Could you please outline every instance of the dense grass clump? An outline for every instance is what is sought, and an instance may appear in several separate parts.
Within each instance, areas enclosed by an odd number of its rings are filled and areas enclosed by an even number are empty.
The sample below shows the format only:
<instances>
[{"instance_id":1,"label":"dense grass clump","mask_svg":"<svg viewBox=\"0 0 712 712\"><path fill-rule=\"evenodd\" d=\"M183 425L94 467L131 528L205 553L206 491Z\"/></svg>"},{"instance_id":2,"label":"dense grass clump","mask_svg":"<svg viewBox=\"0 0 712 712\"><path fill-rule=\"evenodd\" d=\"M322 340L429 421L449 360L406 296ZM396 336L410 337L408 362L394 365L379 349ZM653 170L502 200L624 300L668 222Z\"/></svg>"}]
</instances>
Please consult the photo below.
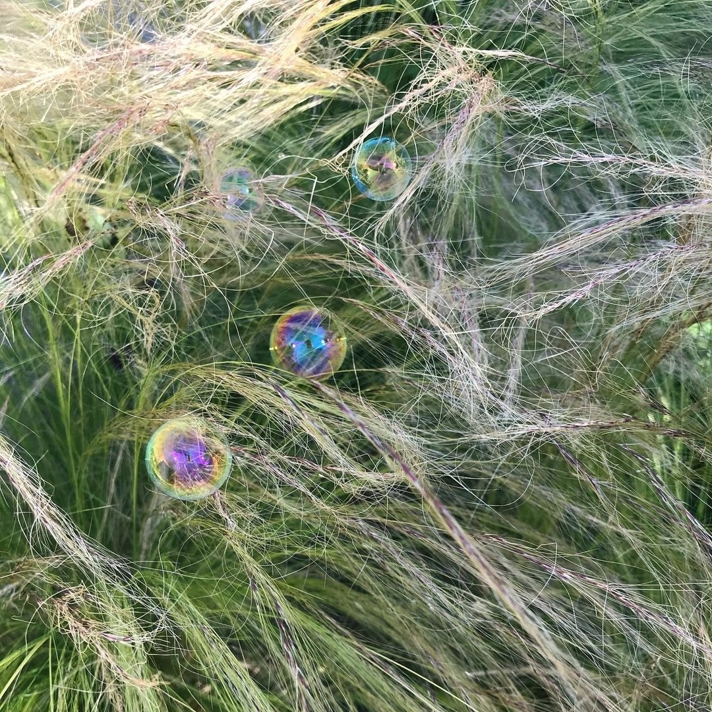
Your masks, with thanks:
<instances>
[{"instance_id":1,"label":"dense grass clump","mask_svg":"<svg viewBox=\"0 0 712 712\"><path fill-rule=\"evenodd\" d=\"M712 437L711 46L712 4L707 0L423 1L317 0L12 0L0 3L0 530L0 711L392 712L687 711L712 709ZM197 502L173 499L156 490L145 469L145 446L158 427L171 418L204 418L230 446L233 474L221 490ZM330 315L348 347L338 371L302 379L272 361L269 337L278 318L299 304ZM410 155L412 175L381 201L352 183L351 162L367 139L394 138Z\"/></svg>"}]
</instances>

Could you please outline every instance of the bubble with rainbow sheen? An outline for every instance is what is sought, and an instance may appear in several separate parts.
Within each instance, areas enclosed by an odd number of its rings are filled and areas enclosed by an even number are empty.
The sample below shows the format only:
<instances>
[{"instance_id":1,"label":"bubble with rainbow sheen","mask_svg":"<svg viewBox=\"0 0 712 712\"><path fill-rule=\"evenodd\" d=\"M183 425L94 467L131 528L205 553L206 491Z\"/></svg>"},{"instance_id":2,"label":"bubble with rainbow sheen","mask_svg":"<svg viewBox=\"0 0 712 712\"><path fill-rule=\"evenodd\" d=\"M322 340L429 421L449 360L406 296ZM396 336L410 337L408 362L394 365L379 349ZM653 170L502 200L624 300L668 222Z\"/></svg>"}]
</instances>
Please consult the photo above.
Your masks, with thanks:
<instances>
[{"instance_id":1,"label":"bubble with rainbow sheen","mask_svg":"<svg viewBox=\"0 0 712 712\"><path fill-rule=\"evenodd\" d=\"M264 200L262 193L256 184L252 172L246 167L236 167L228 170L221 176L220 191L225 197L225 203L227 208L226 217L234 219L238 217L240 213L255 213L262 207Z\"/></svg>"},{"instance_id":2,"label":"bubble with rainbow sheen","mask_svg":"<svg viewBox=\"0 0 712 712\"><path fill-rule=\"evenodd\" d=\"M329 312L306 305L292 308L280 317L273 327L270 342L270 348L275 364L299 377L321 380L333 374L343 363L346 353L346 337Z\"/></svg>"},{"instance_id":3,"label":"bubble with rainbow sheen","mask_svg":"<svg viewBox=\"0 0 712 712\"><path fill-rule=\"evenodd\" d=\"M351 167L351 175L356 188L367 197L376 201L386 201L394 199L404 191L412 179L413 167L411 158L405 147L393 139L386 137L369 139L355 153Z\"/></svg>"},{"instance_id":4,"label":"bubble with rainbow sheen","mask_svg":"<svg viewBox=\"0 0 712 712\"><path fill-rule=\"evenodd\" d=\"M232 456L230 448L224 436L207 421L196 417L184 417L167 421L154 432L146 448L146 464L150 478L160 491L172 497L183 500L195 500L207 497L223 485L230 473L232 465Z\"/></svg>"}]
</instances>

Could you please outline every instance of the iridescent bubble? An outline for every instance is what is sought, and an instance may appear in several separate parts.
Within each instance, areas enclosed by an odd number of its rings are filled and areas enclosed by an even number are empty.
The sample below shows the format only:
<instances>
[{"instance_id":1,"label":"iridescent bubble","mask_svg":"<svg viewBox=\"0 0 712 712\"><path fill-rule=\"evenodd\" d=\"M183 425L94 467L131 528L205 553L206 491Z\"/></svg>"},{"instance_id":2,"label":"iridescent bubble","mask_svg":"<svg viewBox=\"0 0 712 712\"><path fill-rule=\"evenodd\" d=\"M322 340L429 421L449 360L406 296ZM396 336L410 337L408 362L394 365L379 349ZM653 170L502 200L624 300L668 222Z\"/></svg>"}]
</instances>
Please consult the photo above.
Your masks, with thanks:
<instances>
[{"instance_id":1,"label":"iridescent bubble","mask_svg":"<svg viewBox=\"0 0 712 712\"><path fill-rule=\"evenodd\" d=\"M367 140L355 153L351 167L351 175L357 189L366 196L376 201L386 201L394 199L404 191L410 182L413 170L411 157L405 148L393 139L383 137Z\"/></svg>"},{"instance_id":2,"label":"iridescent bubble","mask_svg":"<svg viewBox=\"0 0 712 712\"><path fill-rule=\"evenodd\" d=\"M272 331L270 342L270 348L275 363L280 367L298 376L317 380L326 378L339 368L343 362L346 354L346 337L330 315L325 311L309 306L298 306L288 311L278 319Z\"/></svg>"},{"instance_id":3,"label":"iridescent bubble","mask_svg":"<svg viewBox=\"0 0 712 712\"><path fill-rule=\"evenodd\" d=\"M154 25L148 20L137 12L130 12L128 16L128 22L130 27L137 35L139 40L144 43L154 43L159 39L159 35Z\"/></svg>"},{"instance_id":4,"label":"iridescent bubble","mask_svg":"<svg viewBox=\"0 0 712 712\"><path fill-rule=\"evenodd\" d=\"M254 177L251 171L246 168L241 167L230 169L222 175L220 186L220 192L224 195L227 208L227 217L235 217L238 211L246 213L253 213L260 209L264 201L263 195L254 181Z\"/></svg>"},{"instance_id":5,"label":"iridescent bubble","mask_svg":"<svg viewBox=\"0 0 712 712\"><path fill-rule=\"evenodd\" d=\"M146 465L152 481L165 494L183 500L197 500L208 496L220 487L229 476L232 464L232 457L229 445L221 433L205 420L194 417L186 417L167 421L154 432L146 448Z\"/></svg>"}]
</instances>

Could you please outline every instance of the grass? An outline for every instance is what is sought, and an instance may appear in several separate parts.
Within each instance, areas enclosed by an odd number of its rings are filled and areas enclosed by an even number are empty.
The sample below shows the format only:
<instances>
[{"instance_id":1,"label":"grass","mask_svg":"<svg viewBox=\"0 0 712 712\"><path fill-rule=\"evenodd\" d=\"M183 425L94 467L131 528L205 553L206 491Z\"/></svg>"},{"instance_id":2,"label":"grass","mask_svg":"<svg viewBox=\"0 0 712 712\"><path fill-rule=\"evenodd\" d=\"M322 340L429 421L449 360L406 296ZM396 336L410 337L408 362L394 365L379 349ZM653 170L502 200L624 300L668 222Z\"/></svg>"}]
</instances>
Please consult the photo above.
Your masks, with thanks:
<instances>
[{"instance_id":1,"label":"grass","mask_svg":"<svg viewBox=\"0 0 712 712\"><path fill-rule=\"evenodd\" d=\"M697 711L711 708L712 469L709 436L710 342L710 4L704 0L345 2L314 0L87 2L0 1L0 416L0 608L0 710L398 712ZM210 419L229 439L236 467L224 489L204 501L183 503L156 492L144 469L144 445L161 422L190 413ZM299 302L327 307L344 327L349 349L342 369L322 384L294 378L271 363L268 336L277 317ZM349 179L350 158L363 140L380 134L396 137L414 157L414 176L406 192L388 204L359 195ZM235 220L223 218L219 176L234 166L250 166L264 195L263 209Z\"/></svg>"}]
</instances>

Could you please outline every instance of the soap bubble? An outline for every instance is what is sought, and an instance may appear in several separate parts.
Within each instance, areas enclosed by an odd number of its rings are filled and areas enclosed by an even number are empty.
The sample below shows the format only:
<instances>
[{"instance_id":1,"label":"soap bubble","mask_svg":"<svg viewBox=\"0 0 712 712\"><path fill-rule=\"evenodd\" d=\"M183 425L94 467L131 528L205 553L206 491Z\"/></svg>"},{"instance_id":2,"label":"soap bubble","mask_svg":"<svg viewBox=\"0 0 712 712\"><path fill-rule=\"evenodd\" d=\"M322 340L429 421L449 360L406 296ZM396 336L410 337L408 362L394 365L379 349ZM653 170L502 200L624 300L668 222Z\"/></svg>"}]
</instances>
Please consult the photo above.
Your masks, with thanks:
<instances>
[{"instance_id":1,"label":"soap bubble","mask_svg":"<svg viewBox=\"0 0 712 712\"><path fill-rule=\"evenodd\" d=\"M383 137L367 140L355 153L351 167L351 175L357 189L366 196L376 201L386 201L394 199L404 191L411 180L413 170L411 157L404 147L393 139Z\"/></svg>"},{"instance_id":2,"label":"soap bubble","mask_svg":"<svg viewBox=\"0 0 712 712\"><path fill-rule=\"evenodd\" d=\"M220 487L229 476L232 464L232 455L228 444L223 435L205 420L195 417L186 417L167 421L154 432L146 448L146 465L150 476L155 485L164 493L175 498L185 500L197 500L208 496Z\"/></svg>"},{"instance_id":3,"label":"soap bubble","mask_svg":"<svg viewBox=\"0 0 712 712\"><path fill-rule=\"evenodd\" d=\"M159 37L159 34L152 22L151 22L137 12L130 12L128 16L128 22L130 27L137 35L139 40L144 43L152 44L158 41Z\"/></svg>"},{"instance_id":4,"label":"soap bubble","mask_svg":"<svg viewBox=\"0 0 712 712\"><path fill-rule=\"evenodd\" d=\"M279 318L271 332L270 347L275 363L282 368L300 377L319 379L326 378L339 368L343 362L346 354L346 337L330 315L325 311L308 306L298 306L288 311Z\"/></svg>"},{"instance_id":5,"label":"soap bubble","mask_svg":"<svg viewBox=\"0 0 712 712\"><path fill-rule=\"evenodd\" d=\"M249 169L242 167L227 170L221 178L220 191L225 197L225 202L228 209L226 217L235 217L238 211L246 213L253 213L260 209L265 200L259 188L255 183L253 174Z\"/></svg>"}]
</instances>

